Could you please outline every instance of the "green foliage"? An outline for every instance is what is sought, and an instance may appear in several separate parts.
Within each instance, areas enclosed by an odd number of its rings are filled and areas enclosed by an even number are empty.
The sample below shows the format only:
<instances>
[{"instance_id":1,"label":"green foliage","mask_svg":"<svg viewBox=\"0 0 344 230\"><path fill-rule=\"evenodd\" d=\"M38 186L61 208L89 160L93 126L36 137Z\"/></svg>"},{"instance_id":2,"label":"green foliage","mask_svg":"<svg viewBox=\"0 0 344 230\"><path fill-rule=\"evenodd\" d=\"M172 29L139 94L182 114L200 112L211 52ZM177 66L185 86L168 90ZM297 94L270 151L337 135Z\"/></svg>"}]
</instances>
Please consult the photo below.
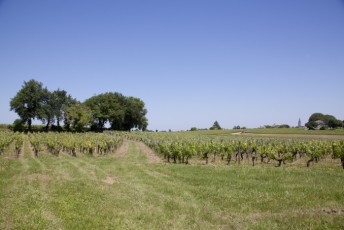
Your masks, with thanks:
<instances>
[{"instance_id":1,"label":"green foliage","mask_svg":"<svg viewBox=\"0 0 344 230\"><path fill-rule=\"evenodd\" d=\"M314 121L310 121L305 124L305 125L308 129L312 130L317 129L315 128L319 125Z\"/></svg>"},{"instance_id":2,"label":"green foliage","mask_svg":"<svg viewBox=\"0 0 344 230\"><path fill-rule=\"evenodd\" d=\"M221 130L222 129L218 122L219 121L215 121L212 127L210 127L210 130Z\"/></svg>"},{"instance_id":3,"label":"green foliage","mask_svg":"<svg viewBox=\"0 0 344 230\"><path fill-rule=\"evenodd\" d=\"M320 120L323 121L325 120L325 115L321 113L313 113L309 118L308 122L309 120L309 122L314 121Z\"/></svg>"},{"instance_id":4,"label":"green foliage","mask_svg":"<svg viewBox=\"0 0 344 230\"><path fill-rule=\"evenodd\" d=\"M328 123L329 128L336 128L343 127L343 122L341 120L335 119L330 119L329 118Z\"/></svg>"},{"instance_id":5,"label":"green foliage","mask_svg":"<svg viewBox=\"0 0 344 230\"><path fill-rule=\"evenodd\" d=\"M68 95L66 91L58 89L52 92L49 92L49 96L48 101L44 107L44 113L43 122L46 123L46 130L48 130L49 125L52 124L57 123L57 130L61 131L60 123L64 118L66 111L66 109L70 106L71 106L78 102L74 99L69 95Z\"/></svg>"},{"instance_id":6,"label":"green foliage","mask_svg":"<svg viewBox=\"0 0 344 230\"><path fill-rule=\"evenodd\" d=\"M321 128L326 129L326 127L332 128L336 128L343 127L343 122L340 120L339 120L332 115L325 115L321 113L313 113L309 118L309 120L307 124L306 122L306 127L310 129L312 129ZM321 121L326 125L320 125L316 122Z\"/></svg>"},{"instance_id":7,"label":"green foliage","mask_svg":"<svg viewBox=\"0 0 344 230\"><path fill-rule=\"evenodd\" d=\"M72 128L73 132L74 131L80 132L83 131L86 126L90 126L91 125L93 120L92 117L92 113L91 109L84 104L79 102L76 103L66 108L65 109L65 120L67 125L68 123L68 129Z\"/></svg>"},{"instance_id":8,"label":"green foliage","mask_svg":"<svg viewBox=\"0 0 344 230\"><path fill-rule=\"evenodd\" d=\"M20 119L16 119L13 123L12 127L10 128L15 132L22 132L26 129L25 124L25 122Z\"/></svg>"},{"instance_id":9,"label":"green foliage","mask_svg":"<svg viewBox=\"0 0 344 230\"><path fill-rule=\"evenodd\" d=\"M22 121L27 122L29 131L32 131L32 119L42 119L45 117L44 108L47 103L48 99L48 90L45 88L43 88L43 84L34 80L30 80L27 82L24 81L24 85L23 85L21 90L17 93L15 97L11 99L10 103L10 107L11 111L14 110L18 114Z\"/></svg>"},{"instance_id":10,"label":"green foliage","mask_svg":"<svg viewBox=\"0 0 344 230\"><path fill-rule=\"evenodd\" d=\"M341 141L337 142L333 142L332 146L333 156L336 159L340 158L338 159L344 158L344 141Z\"/></svg>"},{"instance_id":11,"label":"green foliage","mask_svg":"<svg viewBox=\"0 0 344 230\"><path fill-rule=\"evenodd\" d=\"M7 130L12 128L11 125L5 124L0 124L0 131L3 130Z\"/></svg>"},{"instance_id":12,"label":"green foliage","mask_svg":"<svg viewBox=\"0 0 344 230\"><path fill-rule=\"evenodd\" d=\"M84 131L84 127L89 126L95 131L103 131L106 123L110 124L112 130L124 130L128 131L134 128L142 130L146 130L148 123L146 116L147 111L144 102L138 98L132 97L126 97L119 93L106 93L91 97L84 102L86 103L81 103L74 99L64 90L59 89L51 92L46 89L48 88L43 88L43 84L34 80L31 80L23 84L22 88L10 102L11 109L17 113L22 121L28 124L29 132L33 131L32 120L37 119L42 121L45 125L45 131L52 130L62 131L59 122L64 121L65 130L70 131ZM17 127L16 130L23 130L24 127ZM57 126L54 125L56 122Z\"/></svg>"},{"instance_id":13,"label":"green foliage","mask_svg":"<svg viewBox=\"0 0 344 230\"><path fill-rule=\"evenodd\" d=\"M230 159L235 159L235 162L239 164L245 157L255 165L255 161L257 157L261 157L261 163L265 164L271 160L277 162L277 166L282 166L296 159L297 154L308 157L310 161L305 164L310 167L310 162L314 161L318 162L322 158L330 157L332 153L332 142L324 140L304 139L294 139L294 140L279 138L264 138L221 135L221 133L205 135L200 132L170 133L151 133L142 132L138 133L129 133L125 135L131 139L143 141L148 146L162 155L168 163L172 159L174 163L183 163L187 162L191 159L205 160L206 165L209 158L214 162L217 157L221 157L221 161L225 161L229 164ZM338 143L338 141L333 141L333 143ZM224 158L226 155L227 159Z\"/></svg>"},{"instance_id":14,"label":"green foliage","mask_svg":"<svg viewBox=\"0 0 344 230\"><path fill-rule=\"evenodd\" d=\"M119 93L104 93L90 98L85 101L85 104L92 110L93 120L92 130L102 131L106 123L109 122L112 130L123 130L128 131L134 128L145 130L148 124L147 119L145 116L147 112L144 102L138 98L132 97L126 97Z\"/></svg>"}]
</instances>

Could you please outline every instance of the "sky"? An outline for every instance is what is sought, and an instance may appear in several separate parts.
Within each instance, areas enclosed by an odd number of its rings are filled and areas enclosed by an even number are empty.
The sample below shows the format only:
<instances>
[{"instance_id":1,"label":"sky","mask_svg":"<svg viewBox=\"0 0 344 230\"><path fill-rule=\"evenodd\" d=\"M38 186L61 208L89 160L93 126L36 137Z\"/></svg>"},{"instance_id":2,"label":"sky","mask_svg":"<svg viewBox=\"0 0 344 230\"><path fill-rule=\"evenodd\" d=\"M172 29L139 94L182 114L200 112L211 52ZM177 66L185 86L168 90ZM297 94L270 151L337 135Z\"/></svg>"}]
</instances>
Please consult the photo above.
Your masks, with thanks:
<instances>
[{"instance_id":1,"label":"sky","mask_svg":"<svg viewBox=\"0 0 344 230\"><path fill-rule=\"evenodd\" d=\"M137 97L144 101L147 109L148 130L186 130L192 127L209 128L216 120L224 128L232 128L237 125L253 128L265 125L282 124L296 126L300 117L303 125L312 113L319 112L333 115L344 121L344 107L342 102L344 95L344 0L185 0L36 0L0 0L0 122L9 124L19 117L10 109L9 102L21 88L24 82L34 78L50 90L62 89L81 101L101 93L110 92L119 92L127 96Z\"/></svg>"}]
</instances>

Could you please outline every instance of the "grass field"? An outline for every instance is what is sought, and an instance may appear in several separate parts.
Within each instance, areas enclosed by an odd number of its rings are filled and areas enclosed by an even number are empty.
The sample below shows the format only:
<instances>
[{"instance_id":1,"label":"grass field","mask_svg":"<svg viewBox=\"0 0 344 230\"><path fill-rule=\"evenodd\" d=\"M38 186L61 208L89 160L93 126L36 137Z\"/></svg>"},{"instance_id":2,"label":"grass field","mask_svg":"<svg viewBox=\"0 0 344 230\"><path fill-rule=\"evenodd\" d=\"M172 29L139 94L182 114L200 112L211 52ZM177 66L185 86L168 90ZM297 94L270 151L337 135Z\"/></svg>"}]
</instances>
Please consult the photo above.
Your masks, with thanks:
<instances>
[{"instance_id":1,"label":"grass field","mask_svg":"<svg viewBox=\"0 0 344 230\"><path fill-rule=\"evenodd\" d=\"M12 156L13 149L8 149L0 158L0 229L344 229L344 171L337 164L329 167L315 166L311 168L290 166L278 168L268 165L259 165L255 167L247 165L190 165L155 163L149 163L142 146L135 142L126 142L119 152L111 155L97 157L86 155L72 157L67 154L60 154L59 158L44 152L39 158L35 158L27 141L25 141L22 155L18 159Z\"/></svg>"}]
</instances>

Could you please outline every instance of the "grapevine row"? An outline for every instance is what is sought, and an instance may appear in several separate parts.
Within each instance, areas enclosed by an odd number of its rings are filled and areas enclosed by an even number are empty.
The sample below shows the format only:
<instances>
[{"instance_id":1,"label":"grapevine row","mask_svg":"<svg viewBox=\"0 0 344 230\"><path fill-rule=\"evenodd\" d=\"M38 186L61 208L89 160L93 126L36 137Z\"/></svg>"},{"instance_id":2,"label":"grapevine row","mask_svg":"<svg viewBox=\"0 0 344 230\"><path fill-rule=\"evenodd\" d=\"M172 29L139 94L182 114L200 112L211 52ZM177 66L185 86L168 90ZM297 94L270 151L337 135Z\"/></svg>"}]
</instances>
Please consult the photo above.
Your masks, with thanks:
<instances>
[{"instance_id":1,"label":"grapevine row","mask_svg":"<svg viewBox=\"0 0 344 230\"><path fill-rule=\"evenodd\" d=\"M16 156L19 156L20 153L22 148L23 142L23 137L21 133L16 133L8 131L1 131L0 134L0 155L13 143L14 143Z\"/></svg>"},{"instance_id":2,"label":"grapevine row","mask_svg":"<svg viewBox=\"0 0 344 230\"><path fill-rule=\"evenodd\" d=\"M77 152L82 153L95 154L99 154L101 155L110 153L115 151L122 143L122 138L101 134L90 133L82 134L60 133L37 133L33 134L29 134L29 140L32 146L36 156L38 156L43 149L46 148L46 150L54 155L58 156L60 152L65 152L73 156L76 156Z\"/></svg>"},{"instance_id":3,"label":"grapevine row","mask_svg":"<svg viewBox=\"0 0 344 230\"><path fill-rule=\"evenodd\" d=\"M154 133L141 133L126 133L125 138L143 142L157 153L164 157L166 162L181 163L188 164L191 158L196 157L205 160L206 165L210 160L215 162L217 155L222 160L226 160L228 165L234 160L240 164L244 157L251 160L253 167L259 161L262 163L273 160L277 162L277 166L280 166L288 161L292 161L298 157L307 157L307 168L313 162L317 162L322 158L329 156L335 159L340 159L344 170L344 141L334 140L335 141L313 140L287 139L278 139L234 137L220 137L198 136L182 133L171 134L173 133L160 134Z\"/></svg>"}]
</instances>

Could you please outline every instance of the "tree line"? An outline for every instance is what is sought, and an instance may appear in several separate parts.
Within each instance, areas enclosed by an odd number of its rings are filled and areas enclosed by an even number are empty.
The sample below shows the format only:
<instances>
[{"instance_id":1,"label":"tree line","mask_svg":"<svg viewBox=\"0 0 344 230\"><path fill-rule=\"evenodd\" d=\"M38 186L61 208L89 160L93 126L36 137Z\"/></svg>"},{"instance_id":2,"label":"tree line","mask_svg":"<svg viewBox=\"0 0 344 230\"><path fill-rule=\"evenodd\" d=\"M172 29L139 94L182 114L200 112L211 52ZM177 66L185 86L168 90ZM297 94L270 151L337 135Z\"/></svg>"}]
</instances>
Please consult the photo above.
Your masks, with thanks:
<instances>
[{"instance_id":1,"label":"tree line","mask_svg":"<svg viewBox=\"0 0 344 230\"><path fill-rule=\"evenodd\" d=\"M337 119L335 116L326 114L318 113L313 113L309 118L308 122L304 125L309 129L311 130L318 129L322 129L322 130L330 128L330 129L334 129L344 127L344 121Z\"/></svg>"},{"instance_id":2,"label":"tree line","mask_svg":"<svg viewBox=\"0 0 344 230\"><path fill-rule=\"evenodd\" d=\"M10 101L10 110L16 112L20 118L14 122L14 126L23 126L27 123L27 130L32 133L32 120L40 120L45 126L46 132L50 129L61 131L74 131L78 132L83 131L87 128L93 131L102 132L105 128L106 124L109 124L111 130L120 130L129 131L133 128L145 130L148 124L146 116L147 110L144 103L141 99L129 96L125 96L120 93L114 92L103 93L92 97L82 102L74 98L64 90L58 89L50 92L41 82L31 79L23 84L21 89L17 93Z\"/></svg>"}]
</instances>

